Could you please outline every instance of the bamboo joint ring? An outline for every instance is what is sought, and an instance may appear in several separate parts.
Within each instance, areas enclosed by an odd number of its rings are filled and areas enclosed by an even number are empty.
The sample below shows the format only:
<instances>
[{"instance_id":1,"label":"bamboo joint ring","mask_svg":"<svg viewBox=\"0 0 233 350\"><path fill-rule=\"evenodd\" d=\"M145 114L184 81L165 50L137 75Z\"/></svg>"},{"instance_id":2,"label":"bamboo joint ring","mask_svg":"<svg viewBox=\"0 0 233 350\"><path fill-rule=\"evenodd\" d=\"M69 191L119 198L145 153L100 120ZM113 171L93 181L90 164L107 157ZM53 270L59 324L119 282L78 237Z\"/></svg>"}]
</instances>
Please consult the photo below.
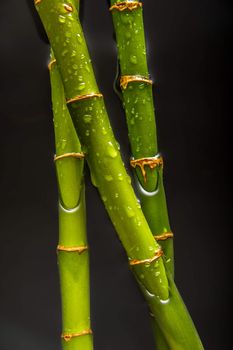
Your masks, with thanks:
<instances>
[{"instance_id":1,"label":"bamboo joint ring","mask_svg":"<svg viewBox=\"0 0 233 350\"><path fill-rule=\"evenodd\" d=\"M134 168L136 168L136 166L139 166L141 170L144 180L145 184L147 181L146 172L144 167L148 165L150 169L153 169L157 167L162 167L163 169L163 158L160 156L156 156L154 157L149 157L137 159L133 159L130 161L130 165Z\"/></svg>"},{"instance_id":2,"label":"bamboo joint ring","mask_svg":"<svg viewBox=\"0 0 233 350\"><path fill-rule=\"evenodd\" d=\"M174 236L175 235L171 232L165 232L165 233L158 235L154 235L155 240L158 241L163 241L169 239L169 238L173 238Z\"/></svg>"},{"instance_id":3,"label":"bamboo joint ring","mask_svg":"<svg viewBox=\"0 0 233 350\"><path fill-rule=\"evenodd\" d=\"M89 335L93 334L92 330L90 329L86 329L88 330L84 330L78 333L65 333L61 335L61 338L65 340L67 342L71 340L72 338L77 337L83 336L85 335Z\"/></svg>"},{"instance_id":4,"label":"bamboo joint ring","mask_svg":"<svg viewBox=\"0 0 233 350\"><path fill-rule=\"evenodd\" d=\"M62 245L58 245L57 247L57 251L73 252L76 252L80 254L88 250L88 246L80 246L66 247Z\"/></svg>"},{"instance_id":5,"label":"bamboo joint ring","mask_svg":"<svg viewBox=\"0 0 233 350\"><path fill-rule=\"evenodd\" d=\"M141 9L142 5L142 2L134 1L122 1L124 2L120 2L116 3L109 8L109 11L116 10L121 11L119 12L126 10L132 11L138 8L139 6Z\"/></svg>"},{"instance_id":6,"label":"bamboo joint ring","mask_svg":"<svg viewBox=\"0 0 233 350\"><path fill-rule=\"evenodd\" d=\"M68 153L65 153L61 155L57 155L59 156L55 155L54 157L54 161L56 161L62 159L71 157L79 159L81 159L85 158L85 154L82 152L72 152Z\"/></svg>"},{"instance_id":7,"label":"bamboo joint ring","mask_svg":"<svg viewBox=\"0 0 233 350\"><path fill-rule=\"evenodd\" d=\"M120 77L120 86L122 89L126 89L128 85L128 83L133 82L143 82L152 85L153 83L154 82L150 79L139 75L124 75Z\"/></svg>"},{"instance_id":8,"label":"bamboo joint ring","mask_svg":"<svg viewBox=\"0 0 233 350\"><path fill-rule=\"evenodd\" d=\"M150 264L155 261L156 261L164 254L160 246L159 249L155 251L154 256L152 258L142 259L144 260L133 259L129 261L129 263L132 267L133 265L146 264Z\"/></svg>"},{"instance_id":9,"label":"bamboo joint ring","mask_svg":"<svg viewBox=\"0 0 233 350\"><path fill-rule=\"evenodd\" d=\"M96 97L102 98L104 96L100 93L91 93L89 94L79 95L72 98L66 100L66 102L67 104L72 103L77 101L91 98Z\"/></svg>"}]
</instances>

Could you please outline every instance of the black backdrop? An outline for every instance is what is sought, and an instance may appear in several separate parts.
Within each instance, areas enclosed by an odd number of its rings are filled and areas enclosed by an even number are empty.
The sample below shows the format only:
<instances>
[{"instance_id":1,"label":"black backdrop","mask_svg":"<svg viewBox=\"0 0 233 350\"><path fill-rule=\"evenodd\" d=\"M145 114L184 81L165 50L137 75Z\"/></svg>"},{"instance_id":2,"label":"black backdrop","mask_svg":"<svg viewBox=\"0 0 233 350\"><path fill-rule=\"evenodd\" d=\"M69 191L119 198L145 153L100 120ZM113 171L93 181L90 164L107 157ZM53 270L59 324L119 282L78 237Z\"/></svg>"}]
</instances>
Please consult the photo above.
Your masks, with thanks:
<instances>
[{"instance_id":1,"label":"black backdrop","mask_svg":"<svg viewBox=\"0 0 233 350\"><path fill-rule=\"evenodd\" d=\"M232 4L224 0L154 1L144 0L145 29L148 46L150 71L155 82L155 98L160 149L165 159L165 184L172 227L175 234L176 280L206 348L212 350L229 349L230 267L230 161L230 106L231 59L230 55ZM57 193L53 157L54 147L49 80L47 68L49 47L39 38L31 11L26 1L10 0L1 0L0 23L1 126L0 149L0 214L1 247L0 261L0 350L51 350L60 349L60 310L59 287L55 248L57 241ZM146 306L129 271L125 255L95 190L87 179L88 234L91 251L91 281L92 325L95 335L95 350L125 350L154 349ZM112 24L106 1L85 0L83 16L84 28L100 89L104 94L107 107L126 162L129 155L126 127L120 103L111 88L116 69L116 51L112 36Z\"/></svg>"}]
</instances>

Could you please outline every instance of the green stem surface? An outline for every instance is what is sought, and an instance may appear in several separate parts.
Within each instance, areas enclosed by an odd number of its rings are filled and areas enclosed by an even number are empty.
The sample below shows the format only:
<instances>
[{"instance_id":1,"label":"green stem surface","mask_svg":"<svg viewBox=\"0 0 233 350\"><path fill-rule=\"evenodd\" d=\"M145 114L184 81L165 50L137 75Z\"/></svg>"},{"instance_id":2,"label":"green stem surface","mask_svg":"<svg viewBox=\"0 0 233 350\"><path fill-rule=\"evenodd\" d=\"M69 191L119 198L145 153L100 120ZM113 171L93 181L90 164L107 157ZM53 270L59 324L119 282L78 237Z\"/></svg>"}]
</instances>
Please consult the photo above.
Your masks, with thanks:
<instances>
[{"instance_id":1,"label":"green stem surface","mask_svg":"<svg viewBox=\"0 0 233 350\"><path fill-rule=\"evenodd\" d=\"M119 11L115 8L111 10L116 37L118 53L119 71L118 81L121 82L120 77L129 76L137 76L148 79L148 82L138 81L129 82L126 86L122 85L121 88L123 104L126 116L132 153L134 159L138 159L157 156L158 152L154 106L153 99L152 86L149 81L149 76L146 53L142 7L139 6L132 10L126 9L123 11ZM201 348L201 343L186 309L172 281L173 288L168 302L162 303L155 297L149 299L144 287L142 289L146 297L151 310L155 316L152 323L156 341L157 349L161 350L178 349L197 349ZM145 165L146 177L143 177L140 167L136 167L135 172L135 176L136 190L141 202L143 212L146 218L151 230L156 236L171 231L169 221L164 188L163 183L163 169L159 167L152 169ZM160 243L165 253L166 270L174 276L173 240L168 239ZM183 326L188 335L187 337L182 335L182 329L176 326L183 322ZM110 0L111 6L122 1ZM169 318L164 318L168 309ZM172 312L177 309L177 313Z\"/></svg>"},{"instance_id":2,"label":"green stem surface","mask_svg":"<svg viewBox=\"0 0 233 350\"><path fill-rule=\"evenodd\" d=\"M90 330L90 308L89 275L89 255L87 250L80 254L76 251L64 251L58 250L58 261L60 277L62 312L62 334L78 334L85 330ZM85 191L83 179L83 160L70 157L60 159L56 161L57 178L59 189L59 245L66 247L74 247L87 246L86 227L85 196ZM54 63L51 67L50 73L52 92L52 97L56 151L57 156L72 152L77 153L81 152L81 146L66 105L63 86L57 66ZM79 349L88 350L93 350L92 334L83 336L73 337L68 341L62 339L62 344L63 350L75 350Z\"/></svg>"},{"instance_id":3,"label":"green stem surface","mask_svg":"<svg viewBox=\"0 0 233 350\"><path fill-rule=\"evenodd\" d=\"M129 82L126 88L122 87L122 92L123 104L126 116L133 159L137 159L156 156L158 152L154 107L152 89L152 85L144 82ZM137 75L149 79L149 75L147 63L145 38L142 11L142 7L130 10L119 11L115 9L111 10L115 32L118 51L118 57L120 69L120 76ZM154 235L159 235L171 231L169 221L163 182L162 169L159 167L152 169L145 165L146 177L146 181L142 174L141 169L137 166L135 170L135 180L137 188L137 193L141 202L143 212ZM169 268L173 273L174 266L173 259L173 242L171 238L160 243L166 256L166 261ZM121 1L111 0L111 6Z\"/></svg>"}]
</instances>

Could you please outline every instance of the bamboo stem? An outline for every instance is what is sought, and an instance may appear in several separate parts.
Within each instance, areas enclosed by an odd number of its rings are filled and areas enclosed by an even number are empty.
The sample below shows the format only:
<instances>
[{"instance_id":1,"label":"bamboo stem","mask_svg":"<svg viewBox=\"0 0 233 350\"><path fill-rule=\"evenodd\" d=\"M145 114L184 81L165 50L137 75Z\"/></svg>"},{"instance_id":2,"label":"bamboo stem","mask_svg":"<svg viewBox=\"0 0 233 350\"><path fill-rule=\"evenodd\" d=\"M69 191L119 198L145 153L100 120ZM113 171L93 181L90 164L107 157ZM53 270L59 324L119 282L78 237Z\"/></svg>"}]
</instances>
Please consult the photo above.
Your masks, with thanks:
<instances>
[{"instance_id":1,"label":"bamboo stem","mask_svg":"<svg viewBox=\"0 0 233 350\"><path fill-rule=\"evenodd\" d=\"M111 9L116 36L120 72L120 84L129 133L129 137L133 158L131 164L135 169L135 181L143 212L152 231L164 250L166 258L166 268L169 274L174 274L173 244L171 231L169 222L163 182L163 167L156 166L159 161L153 99L151 82L147 66L146 49L144 34L144 29L142 11L142 5L136 6L131 11L126 8L122 11L118 11L114 5L119 1L111 0ZM149 298L145 288L142 286L142 290L147 299L150 308L155 317L152 321L155 337L157 349L161 350L178 349L197 349L202 348L201 343L186 309L184 306L171 278L169 286L176 292L170 294L170 298L166 303L158 302L155 296ZM189 333L188 337L182 335L182 332L174 326L176 316L178 324L180 316L184 322L184 331ZM177 310L176 314L169 313L169 317L174 320L172 324L168 318L165 321L166 307ZM170 306L161 306L166 304ZM182 310L180 314L178 310Z\"/></svg>"},{"instance_id":2,"label":"bamboo stem","mask_svg":"<svg viewBox=\"0 0 233 350\"><path fill-rule=\"evenodd\" d=\"M90 306L89 283L89 255L87 249L86 224L85 203L85 191L83 179L83 157L78 158L73 156L75 154L81 154L81 146L72 123L66 104L63 87L57 65L50 65L50 73L52 92L52 98L54 118L54 125L56 148L56 166L60 200L59 209L59 241L57 250L60 279L62 310L62 333L61 337L63 350L75 350L79 348L86 350L93 350L92 333L90 327ZM55 61L52 56L52 61Z\"/></svg>"},{"instance_id":3,"label":"bamboo stem","mask_svg":"<svg viewBox=\"0 0 233 350\"><path fill-rule=\"evenodd\" d=\"M131 10L126 8L120 11L113 7L120 1L111 0L111 10L116 37L118 52L118 57L120 70L118 78L121 90L128 128L133 159L130 164L135 168L135 179L137 191L142 207L143 212L154 235L159 235L171 231L169 221L163 182L163 168L156 165L155 161L160 159L158 152L157 138L152 88L152 81L149 77L147 62L142 11L142 5L136 6ZM160 242L166 257L166 263L172 272L174 268L173 257L173 239ZM140 3L135 0L135 4Z\"/></svg>"}]
</instances>

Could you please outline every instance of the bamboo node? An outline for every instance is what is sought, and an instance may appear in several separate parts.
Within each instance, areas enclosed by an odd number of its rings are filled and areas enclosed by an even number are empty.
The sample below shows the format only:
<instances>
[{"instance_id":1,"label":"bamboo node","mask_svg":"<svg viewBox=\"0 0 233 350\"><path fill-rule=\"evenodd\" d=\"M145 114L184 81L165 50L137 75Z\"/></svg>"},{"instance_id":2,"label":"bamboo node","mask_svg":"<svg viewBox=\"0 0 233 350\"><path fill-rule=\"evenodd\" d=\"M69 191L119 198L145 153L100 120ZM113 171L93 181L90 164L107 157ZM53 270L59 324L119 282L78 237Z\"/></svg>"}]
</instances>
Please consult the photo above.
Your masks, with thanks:
<instances>
[{"instance_id":1,"label":"bamboo node","mask_svg":"<svg viewBox=\"0 0 233 350\"><path fill-rule=\"evenodd\" d=\"M85 158L85 154L82 152L79 153L77 152L78 153L72 152L68 153L65 153L61 155L54 155L54 161L56 161L62 159L71 157L79 159L81 159Z\"/></svg>"},{"instance_id":2,"label":"bamboo node","mask_svg":"<svg viewBox=\"0 0 233 350\"><path fill-rule=\"evenodd\" d=\"M84 330L78 333L65 333L61 335L61 338L65 340L67 342L71 340L72 338L77 337L83 336L85 335L89 335L93 334L92 330L90 329L86 329L88 330Z\"/></svg>"},{"instance_id":3,"label":"bamboo node","mask_svg":"<svg viewBox=\"0 0 233 350\"><path fill-rule=\"evenodd\" d=\"M83 252L88 250L88 246L80 246L66 247L62 245L58 245L57 248L58 251L72 252L76 252L80 254L83 253Z\"/></svg>"},{"instance_id":4,"label":"bamboo node","mask_svg":"<svg viewBox=\"0 0 233 350\"><path fill-rule=\"evenodd\" d=\"M132 11L138 8L139 6L141 9L142 5L142 2L134 1L122 1L124 2L120 2L116 3L109 8L109 11L116 10L121 11L119 12L126 10Z\"/></svg>"},{"instance_id":5,"label":"bamboo node","mask_svg":"<svg viewBox=\"0 0 233 350\"><path fill-rule=\"evenodd\" d=\"M66 100L66 102L67 104L72 103L77 101L91 98L96 97L102 98L104 96L100 93L91 93L89 94L79 95L72 98Z\"/></svg>"},{"instance_id":6,"label":"bamboo node","mask_svg":"<svg viewBox=\"0 0 233 350\"><path fill-rule=\"evenodd\" d=\"M154 256L152 258L142 259L143 260L134 259L130 260L129 263L132 267L133 265L146 264L150 264L155 261L159 259L164 254L160 246L159 249L155 251Z\"/></svg>"},{"instance_id":7,"label":"bamboo node","mask_svg":"<svg viewBox=\"0 0 233 350\"><path fill-rule=\"evenodd\" d=\"M147 178L145 168L143 167L148 166L149 166L150 169L153 169L157 167L162 167L163 169L163 158L160 156L156 156L154 157L149 157L137 159L131 159L130 164L133 168L136 168L136 166L139 166L141 170L144 180L145 184L147 182Z\"/></svg>"},{"instance_id":8,"label":"bamboo node","mask_svg":"<svg viewBox=\"0 0 233 350\"><path fill-rule=\"evenodd\" d=\"M34 0L34 4L37 5L43 1L41 0Z\"/></svg>"},{"instance_id":9,"label":"bamboo node","mask_svg":"<svg viewBox=\"0 0 233 350\"><path fill-rule=\"evenodd\" d=\"M73 12L73 7L72 6L68 4L64 4L64 9L68 12Z\"/></svg>"},{"instance_id":10,"label":"bamboo node","mask_svg":"<svg viewBox=\"0 0 233 350\"><path fill-rule=\"evenodd\" d=\"M56 59L52 59L49 63L48 65L48 69L51 70L52 69L52 65L56 63Z\"/></svg>"},{"instance_id":11,"label":"bamboo node","mask_svg":"<svg viewBox=\"0 0 233 350\"><path fill-rule=\"evenodd\" d=\"M154 82L150 79L139 75L124 75L120 77L120 86L122 89L126 89L128 85L128 83L133 82L143 82L152 85L153 83Z\"/></svg>"},{"instance_id":12,"label":"bamboo node","mask_svg":"<svg viewBox=\"0 0 233 350\"><path fill-rule=\"evenodd\" d=\"M165 232L165 233L158 235L154 235L155 240L158 241L163 241L169 239L169 238L173 238L174 236L175 235L171 232Z\"/></svg>"}]
</instances>

